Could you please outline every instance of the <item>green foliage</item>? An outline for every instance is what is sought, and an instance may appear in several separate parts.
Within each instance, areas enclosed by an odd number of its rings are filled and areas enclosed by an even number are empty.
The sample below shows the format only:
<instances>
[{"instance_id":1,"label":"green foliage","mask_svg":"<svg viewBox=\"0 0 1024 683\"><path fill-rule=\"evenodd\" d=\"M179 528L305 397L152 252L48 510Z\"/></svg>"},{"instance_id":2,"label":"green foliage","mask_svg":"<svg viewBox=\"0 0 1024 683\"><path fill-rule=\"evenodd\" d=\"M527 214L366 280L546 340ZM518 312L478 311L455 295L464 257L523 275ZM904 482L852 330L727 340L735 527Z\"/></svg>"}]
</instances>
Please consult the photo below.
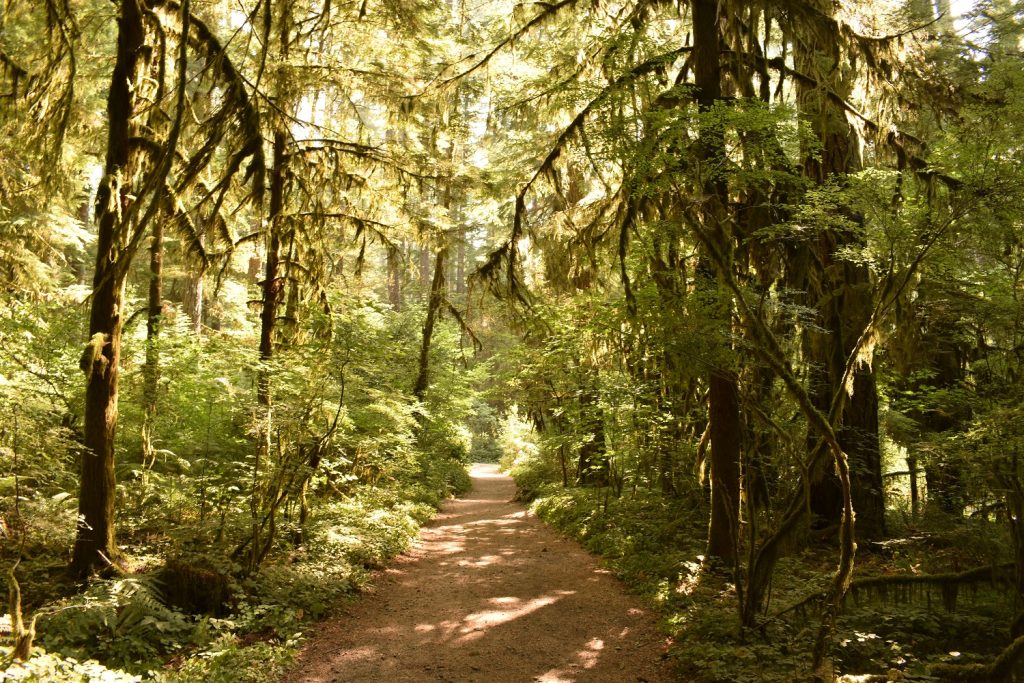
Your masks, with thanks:
<instances>
[{"instance_id":1,"label":"green foliage","mask_svg":"<svg viewBox=\"0 0 1024 683\"><path fill-rule=\"evenodd\" d=\"M502 455L502 450L498 440L501 430L501 422L498 411L488 403L479 399L472 403L472 412L466 420L466 426L471 435L471 443L468 458L469 462L497 463Z\"/></svg>"},{"instance_id":2,"label":"green foliage","mask_svg":"<svg viewBox=\"0 0 1024 683\"><path fill-rule=\"evenodd\" d=\"M164 679L169 683L186 683L197 680L209 681L213 683L272 683L279 680L294 656L299 640L287 640L281 643L256 642L247 644L232 636L223 636L200 654L189 659L179 668L169 673Z\"/></svg>"},{"instance_id":3,"label":"green foliage","mask_svg":"<svg viewBox=\"0 0 1024 683\"><path fill-rule=\"evenodd\" d=\"M162 655L166 655L190 640L195 628L194 619L164 606L158 587L151 578L140 576L98 582L81 594L49 606L41 612L37 627L41 644L49 650L81 658L96 657L119 668L134 669L140 662L149 662Z\"/></svg>"},{"instance_id":4,"label":"green foliage","mask_svg":"<svg viewBox=\"0 0 1024 683\"><path fill-rule=\"evenodd\" d=\"M577 488L552 492L534 501L531 508L538 516L604 558L615 572L636 590L661 604L674 600L671 588L688 578L688 566L702 549L702 529L704 522L697 509L686 511L661 496L643 493L615 498L609 491Z\"/></svg>"},{"instance_id":5,"label":"green foliage","mask_svg":"<svg viewBox=\"0 0 1024 683\"><path fill-rule=\"evenodd\" d=\"M407 486L407 494L410 500L426 506L426 510L432 511L440 506L444 499L467 492L473 486L466 464L459 460L439 458L429 461L421 478Z\"/></svg>"},{"instance_id":6,"label":"green foliage","mask_svg":"<svg viewBox=\"0 0 1024 683\"><path fill-rule=\"evenodd\" d=\"M698 509L687 510L656 495L609 497L606 490L572 489L549 491L533 503L532 509L538 516L598 554L629 586L660 606L675 643L672 654L686 680L708 682L745 681L793 681L806 669L816 627L813 607L771 616L815 591L823 591L828 581L823 551L813 551L782 561L773 586L772 608L757 631L742 632L736 624L734 586L729 579L708 570L701 561L703 516ZM832 657L837 671L855 674L883 674L897 670L901 675L922 676L933 663L984 661L998 653L1005 642L1005 626L1014 614L1002 591L983 584L960 592L964 594L955 612L946 611L939 592L855 593L848 601L838 626ZM949 562L949 555L911 546L902 551L897 548L890 561L897 572L929 571L928 562L939 568ZM976 546L977 531L952 529L929 542L947 544L959 561L973 563L987 560L970 554L968 546ZM878 571L877 560L867 560L874 565L870 571Z\"/></svg>"},{"instance_id":7,"label":"green foliage","mask_svg":"<svg viewBox=\"0 0 1024 683\"><path fill-rule=\"evenodd\" d=\"M530 501L552 486L560 477L558 458L562 444L548 442L552 447L542 449L538 443L538 435L533 426L520 415L517 407L513 406L502 423L499 443L502 454L499 460L500 467L514 477L517 488L517 498L524 501Z\"/></svg>"},{"instance_id":8,"label":"green foliage","mask_svg":"<svg viewBox=\"0 0 1024 683\"><path fill-rule=\"evenodd\" d=\"M950 613L937 604L917 600L900 603L892 599L861 605L864 609L853 609L842 618L839 627L840 636L834 650L837 664L844 669L866 673L883 673L897 669L907 675L926 675L931 663L986 661L998 654L1006 640L1005 624L1013 618L1012 609L996 594L985 588L980 588L969 595L969 603Z\"/></svg>"},{"instance_id":9,"label":"green foliage","mask_svg":"<svg viewBox=\"0 0 1024 683\"><path fill-rule=\"evenodd\" d=\"M92 659L81 661L74 658L47 652L41 648L35 648L32 657L26 662L10 662L11 648L0 644L0 665L6 666L2 672L5 681L17 681L27 683L137 683L142 680L140 676L109 668Z\"/></svg>"},{"instance_id":10,"label":"green foliage","mask_svg":"<svg viewBox=\"0 0 1024 683\"><path fill-rule=\"evenodd\" d=\"M298 646L296 636L343 598L361 589L373 570L404 550L445 498L468 489L470 482L465 465L471 438L463 424L473 413L472 377L455 366L457 337L443 325L435 346L439 369L420 423L409 389L415 366L416 326L416 309L399 316L366 300L340 299L331 334L282 351L270 368L275 389L275 427L271 457L257 465L254 455L254 386L259 368L235 331L195 337L184 313L169 308L157 345L161 370L152 462L143 459L139 445L145 343L140 328L130 328L125 342L122 423L119 459L120 538L135 549L133 564L144 573L94 583L83 593L40 607L37 642L53 653L25 665L38 680L76 680L101 667L74 663L91 657L141 675L173 662L172 680L275 680ZM31 309L19 304L0 323L6 339L25 338L15 353L0 356L6 381L0 387L19 406L17 428L3 432L0 487L11 494L18 474L29 553L58 554L71 543L75 517L74 478L74 448L70 430L59 426L79 393L72 346L60 364L33 356L74 336L60 307ZM200 581L217 573L230 584L226 615L194 615L166 605L158 569L161 557L174 557L176 566L193 568L185 580ZM232 552L250 536L253 501L260 514L276 517L276 533L260 571L248 573ZM26 598L42 603L49 566L26 562ZM308 515L300 526L297 516L303 478ZM310 469L308 450L318 443L320 462ZM288 503L271 512L273 495L283 495Z\"/></svg>"},{"instance_id":11,"label":"green foliage","mask_svg":"<svg viewBox=\"0 0 1024 683\"><path fill-rule=\"evenodd\" d=\"M310 557L326 562L339 557L345 558L352 564L368 568L379 568L389 558L405 550L411 538L415 536L419 525L431 516L434 509L427 504L409 501L405 492L397 493L379 490L368 490L355 499L329 506L319 512L311 542Z\"/></svg>"},{"instance_id":12,"label":"green foliage","mask_svg":"<svg viewBox=\"0 0 1024 683\"><path fill-rule=\"evenodd\" d=\"M29 499L54 496L74 488L74 463L82 389L79 385L78 356L81 352L76 339L82 324L68 307L73 301L72 293L65 292L54 296L52 300L37 303L6 296L0 298L0 401L11 408L0 441L0 480L7 481L16 474L20 477L22 495ZM2 496L0 506L14 500L8 496Z\"/></svg>"},{"instance_id":13,"label":"green foliage","mask_svg":"<svg viewBox=\"0 0 1024 683\"><path fill-rule=\"evenodd\" d=\"M418 498L440 499L440 491L427 496L426 482L415 482L404 489L364 488L355 497L322 505L310 521L304 548L289 557L268 563L259 572L235 583L229 614L222 618L187 614L165 606L160 586L153 573L96 582L86 592L42 608L38 625L40 644L64 656L37 657L22 667L36 677L25 680L90 680L89 675L99 676L104 669L97 664L78 665L75 660L89 656L142 675L170 657L181 661L183 651L192 653L169 676L169 680L188 680L197 675L224 681L275 681L298 647L300 634L341 600L362 588L370 576L367 570L383 566L387 560L406 549L435 508ZM446 487L465 486L465 467L438 467L428 483L446 482ZM198 555L183 555L176 562L198 566L218 559Z\"/></svg>"}]
</instances>

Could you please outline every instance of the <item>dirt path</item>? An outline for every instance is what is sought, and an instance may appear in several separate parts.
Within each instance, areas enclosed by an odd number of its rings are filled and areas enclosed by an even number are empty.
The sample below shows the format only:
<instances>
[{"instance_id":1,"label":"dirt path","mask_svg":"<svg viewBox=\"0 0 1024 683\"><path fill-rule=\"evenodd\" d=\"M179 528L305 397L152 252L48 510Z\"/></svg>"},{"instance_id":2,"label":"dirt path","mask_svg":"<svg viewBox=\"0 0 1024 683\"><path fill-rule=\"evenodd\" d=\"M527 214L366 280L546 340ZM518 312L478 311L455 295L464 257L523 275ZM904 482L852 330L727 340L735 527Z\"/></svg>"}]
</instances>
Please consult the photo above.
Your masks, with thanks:
<instances>
[{"instance_id":1,"label":"dirt path","mask_svg":"<svg viewBox=\"0 0 1024 683\"><path fill-rule=\"evenodd\" d=\"M527 514L522 506L511 502L515 485L493 465L474 465L474 487L466 497L448 503L409 553L398 558L382 575L374 592L362 598L340 619L326 623L302 653L289 681L381 683L430 682L467 683L569 682L658 683L673 680L661 656L665 645L652 617L589 554Z\"/></svg>"}]
</instances>

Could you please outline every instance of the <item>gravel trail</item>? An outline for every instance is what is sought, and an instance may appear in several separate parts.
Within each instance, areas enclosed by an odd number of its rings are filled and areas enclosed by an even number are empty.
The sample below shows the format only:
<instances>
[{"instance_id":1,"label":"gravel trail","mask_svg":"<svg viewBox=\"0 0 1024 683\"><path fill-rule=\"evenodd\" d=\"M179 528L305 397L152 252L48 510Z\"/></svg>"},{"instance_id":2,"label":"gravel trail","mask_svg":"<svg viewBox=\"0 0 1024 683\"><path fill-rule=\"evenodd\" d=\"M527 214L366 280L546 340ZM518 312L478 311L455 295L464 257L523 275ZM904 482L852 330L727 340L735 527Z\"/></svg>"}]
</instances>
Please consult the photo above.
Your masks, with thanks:
<instances>
[{"instance_id":1,"label":"gravel trail","mask_svg":"<svg viewBox=\"0 0 1024 683\"><path fill-rule=\"evenodd\" d=\"M448 502L436 519L423 529L419 542L381 573L374 589L336 618L324 623L305 648L287 680L293 683L405 683L409 682L498 683L668 682L674 680L663 658L665 639L656 628L655 619L588 553L528 514L521 504L511 502L515 485L493 465L473 465L473 489L462 498Z\"/></svg>"}]
</instances>

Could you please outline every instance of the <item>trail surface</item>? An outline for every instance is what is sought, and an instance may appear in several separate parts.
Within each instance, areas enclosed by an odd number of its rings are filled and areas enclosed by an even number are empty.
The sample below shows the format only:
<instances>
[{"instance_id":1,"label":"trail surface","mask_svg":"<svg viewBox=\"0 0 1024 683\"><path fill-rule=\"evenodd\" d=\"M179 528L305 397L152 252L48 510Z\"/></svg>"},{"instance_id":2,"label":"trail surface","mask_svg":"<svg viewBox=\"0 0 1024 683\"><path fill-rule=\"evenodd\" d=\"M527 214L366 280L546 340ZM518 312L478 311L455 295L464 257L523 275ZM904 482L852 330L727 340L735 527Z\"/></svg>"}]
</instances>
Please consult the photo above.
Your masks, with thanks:
<instances>
[{"instance_id":1,"label":"trail surface","mask_svg":"<svg viewBox=\"0 0 1024 683\"><path fill-rule=\"evenodd\" d=\"M408 682L493 683L543 682L662 683L673 679L661 656L665 645L653 619L593 557L528 514L521 505L511 502L515 484L494 465L473 465L474 489L463 498L448 502L411 550L383 572L375 588L336 620L325 623L301 654L289 682L404 683Z\"/></svg>"}]
</instances>

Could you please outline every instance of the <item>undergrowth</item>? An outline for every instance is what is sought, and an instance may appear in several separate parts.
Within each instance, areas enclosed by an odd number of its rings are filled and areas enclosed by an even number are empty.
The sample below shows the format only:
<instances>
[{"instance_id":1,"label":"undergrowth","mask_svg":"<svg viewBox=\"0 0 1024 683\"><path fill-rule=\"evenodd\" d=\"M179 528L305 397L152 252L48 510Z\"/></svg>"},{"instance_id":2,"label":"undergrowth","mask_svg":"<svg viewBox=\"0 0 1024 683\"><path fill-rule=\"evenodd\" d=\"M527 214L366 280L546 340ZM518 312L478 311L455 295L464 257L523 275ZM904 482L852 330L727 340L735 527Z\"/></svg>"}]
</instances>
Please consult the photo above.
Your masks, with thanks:
<instances>
[{"instance_id":1,"label":"undergrowth","mask_svg":"<svg viewBox=\"0 0 1024 683\"><path fill-rule=\"evenodd\" d=\"M731 577L705 570L702 554L706 532L706 513L677 500L642 492L617 498L602 489L547 487L530 489L537 495L531 508L538 516L600 556L617 577L660 608L665 629L675 641L671 652L681 679L701 683L743 683L749 681L808 681L810 653L818 623L816 607L786 610L825 588L834 570L834 551L826 547L812 548L779 561L769 604L758 629L740 631L735 583ZM940 663L988 662L1007 642L1006 624L1013 620L1014 607L1003 587L982 583L961 593L959 604L949 610L939 589L851 591L839 620L831 657L836 673L877 677L871 680L901 680L928 676L930 666ZM992 540L962 527L924 536L919 543L859 553L857 576L887 576L939 571L958 562L984 563L991 560Z\"/></svg>"},{"instance_id":2,"label":"undergrowth","mask_svg":"<svg viewBox=\"0 0 1024 683\"><path fill-rule=\"evenodd\" d=\"M389 559L405 550L445 497L467 490L471 482L463 465L454 462L433 468L415 481L399 487L362 487L349 497L320 504L302 545L289 551L284 545L257 573L240 579L239 566L212 548L195 545L179 548L172 561L176 572L188 571L187 581L201 581L219 577L225 581L223 615L197 614L172 605L172 590L159 565L146 567L143 557L141 572L92 583L83 591L36 608L38 638L31 658L25 662L11 661L12 647L0 647L0 679L19 681L165 681L172 683L200 680L215 683L261 683L279 680L314 622L325 617L333 605L365 588L373 570L384 566ZM59 588L43 586L42 566L32 575L32 562L25 562L36 591L52 594Z\"/></svg>"}]
</instances>

